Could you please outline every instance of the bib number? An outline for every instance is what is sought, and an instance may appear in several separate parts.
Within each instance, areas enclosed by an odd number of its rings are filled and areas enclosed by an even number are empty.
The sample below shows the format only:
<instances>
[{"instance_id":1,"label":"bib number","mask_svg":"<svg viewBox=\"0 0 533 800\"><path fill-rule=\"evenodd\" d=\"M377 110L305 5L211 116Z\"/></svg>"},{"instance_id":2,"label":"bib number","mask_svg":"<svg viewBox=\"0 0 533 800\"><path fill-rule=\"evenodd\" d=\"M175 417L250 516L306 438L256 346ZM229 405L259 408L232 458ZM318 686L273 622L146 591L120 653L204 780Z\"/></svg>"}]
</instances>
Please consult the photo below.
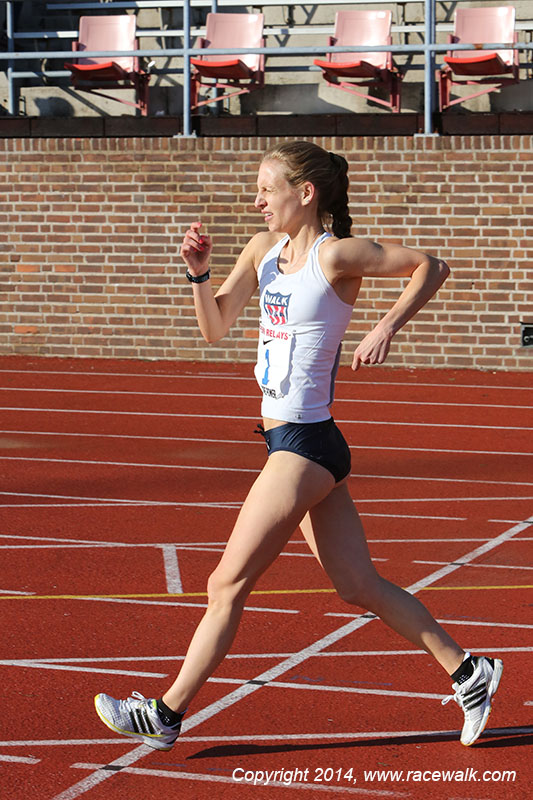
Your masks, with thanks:
<instances>
[{"instance_id":1,"label":"bib number","mask_svg":"<svg viewBox=\"0 0 533 800\"><path fill-rule=\"evenodd\" d=\"M258 357L254 372L256 379L264 394L270 397L277 398L285 396L289 389L292 354L294 341L293 334L284 334L285 338L273 338L260 334L258 346Z\"/></svg>"}]
</instances>

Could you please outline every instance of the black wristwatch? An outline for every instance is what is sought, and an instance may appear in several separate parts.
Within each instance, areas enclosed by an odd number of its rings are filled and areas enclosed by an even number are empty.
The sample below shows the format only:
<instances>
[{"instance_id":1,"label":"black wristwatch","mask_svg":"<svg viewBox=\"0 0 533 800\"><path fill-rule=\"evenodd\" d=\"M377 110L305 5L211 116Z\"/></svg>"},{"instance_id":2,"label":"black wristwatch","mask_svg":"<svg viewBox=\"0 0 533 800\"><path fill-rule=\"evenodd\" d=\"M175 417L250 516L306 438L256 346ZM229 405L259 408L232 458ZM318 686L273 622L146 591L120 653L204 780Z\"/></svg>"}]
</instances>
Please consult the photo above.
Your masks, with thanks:
<instances>
[{"instance_id":1,"label":"black wristwatch","mask_svg":"<svg viewBox=\"0 0 533 800\"><path fill-rule=\"evenodd\" d=\"M190 282L195 283L202 283L206 281L210 278L210 268L203 274L199 276L195 276L190 273L188 269L186 271L186 277Z\"/></svg>"}]
</instances>

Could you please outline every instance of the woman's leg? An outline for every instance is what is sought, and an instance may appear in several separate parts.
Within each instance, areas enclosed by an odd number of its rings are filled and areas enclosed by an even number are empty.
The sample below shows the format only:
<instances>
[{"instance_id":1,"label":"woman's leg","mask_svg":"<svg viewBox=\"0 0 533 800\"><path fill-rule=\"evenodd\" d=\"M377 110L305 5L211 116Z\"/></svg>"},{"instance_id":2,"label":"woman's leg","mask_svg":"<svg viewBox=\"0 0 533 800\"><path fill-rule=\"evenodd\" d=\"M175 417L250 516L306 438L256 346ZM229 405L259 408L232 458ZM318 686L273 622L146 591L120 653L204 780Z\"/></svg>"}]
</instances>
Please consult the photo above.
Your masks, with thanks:
<instances>
[{"instance_id":1,"label":"woman's leg","mask_svg":"<svg viewBox=\"0 0 533 800\"><path fill-rule=\"evenodd\" d=\"M342 484L334 489L325 499L310 509L300 526L311 549L321 563L339 594L346 602L367 609L381 618L387 625L417 646L432 654L450 675L458 668L464 658L464 652L434 619L422 603L409 593L381 577L375 569L371 561L362 524L346 485Z\"/></svg>"},{"instance_id":2,"label":"woman's leg","mask_svg":"<svg viewBox=\"0 0 533 800\"><path fill-rule=\"evenodd\" d=\"M241 510L220 562L208 581L208 608L194 634L178 677L162 698L165 704L175 711L182 711L227 653L234 639L246 599L258 578L276 558L309 509L324 499L333 488L334 480L329 472L317 464L292 453L281 451L272 454L251 489Z\"/></svg>"}]
</instances>

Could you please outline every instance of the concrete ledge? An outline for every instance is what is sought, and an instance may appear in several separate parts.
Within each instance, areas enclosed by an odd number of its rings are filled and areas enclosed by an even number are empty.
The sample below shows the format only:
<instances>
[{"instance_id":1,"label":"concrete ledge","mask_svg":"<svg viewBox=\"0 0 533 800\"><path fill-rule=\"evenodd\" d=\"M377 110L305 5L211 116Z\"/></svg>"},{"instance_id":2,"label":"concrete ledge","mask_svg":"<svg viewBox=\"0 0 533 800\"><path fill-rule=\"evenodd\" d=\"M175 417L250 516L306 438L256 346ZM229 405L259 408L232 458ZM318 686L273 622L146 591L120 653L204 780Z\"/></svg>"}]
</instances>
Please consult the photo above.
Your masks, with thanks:
<instances>
[{"instance_id":1,"label":"concrete ledge","mask_svg":"<svg viewBox=\"0 0 533 800\"><path fill-rule=\"evenodd\" d=\"M25 138L31 136L30 119L23 117L0 117L0 138Z\"/></svg>"},{"instance_id":2,"label":"concrete ledge","mask_svg":"<svg viewBox=\"0 0 533 800\"><path fill-rule=\"evenodd\" d=\"M482 112L474 114L450 113L441 113L440 118L439 132L445 135L484 135L499 134L499 119L497 114L486 113Z\"/></svg>"},{"instance_id":3,"label":"concrete ledge","mask_svg":"<svg viewBox=\"0 0 533 800\"><path fill-rule=\"evenodd\" d=\"M533 113L521 112L514 112L512 113L502 113L499 115L500 119L500 134L533 134Z\"/></svg>"},{"instance_id":4,"label":"concrete ledge","mask_svg":"<svg viewBox=\"0 0 533 800\"><path fill-rule=\"evenodd\" d=\"M411 136L424 131L424 116L416 113L386 114L359 113L332 115L325 114L301 115L199 116L192 118L193 133L198 137L237 136ZM62 118L36 117L0 117L0 138L12 138L51 137L55 138L106 137L170 137L182 134L182 118L176 116L148 117L122 116L118 117L84 117ZM435 130L442 135L533 134L533 112L493 113L452 112L434 115Z\"/></svg>"},{"instance_id":5,"label":"concrete ledge","mask_svg":"<svg viewBox=\"0 0 533 800\"><path fill-rule=\"evenodd\" d=\"M31 137L52 137L56 138L71 137L79 138L80 137L100 137L104 135L104 118L95 117L51 118L45 117L30 118Z\"/></svg>"},{"instance_id":6,"label":"concrete ledge","mask_svg":"<svg viewBox=\"0 0 533 800\"><path fill-rule=\"evenodd\" d=\"M436 115L437 130L444 135L488 135L495 134L508 135L533 133L533 112L472 113L456 112L452 111Z\"/></svg>"}]
</instances>

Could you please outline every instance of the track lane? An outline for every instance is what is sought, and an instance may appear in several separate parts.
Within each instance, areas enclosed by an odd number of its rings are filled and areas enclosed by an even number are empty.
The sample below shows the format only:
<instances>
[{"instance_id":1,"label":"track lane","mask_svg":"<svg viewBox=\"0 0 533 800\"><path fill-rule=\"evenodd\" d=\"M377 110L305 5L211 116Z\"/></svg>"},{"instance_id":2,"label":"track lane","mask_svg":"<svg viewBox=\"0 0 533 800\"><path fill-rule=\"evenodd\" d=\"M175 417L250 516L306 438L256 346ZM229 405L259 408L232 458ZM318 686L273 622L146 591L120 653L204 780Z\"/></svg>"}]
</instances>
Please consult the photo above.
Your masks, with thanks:
<instances>
[{"instance_id":1,"label":"track lane","mask_svg":"<svg viewBox=\"0 0 533 800\"><path fill-rule=\"evenodd\" d=\"M457 732L445 734L457 726L457 708L440 709L438 700L383 696L363 692L368 683L393 683L393 691L416 691L414 674L436 694L450 690L444 676L438 682L432 661L425 655L382 658L351 659L342 657L329 659L309 658L303 667L273 681L287 685L263 688L200 725L193 733L217 737L217 742L180 741L179 759L186 767L173 767L165 755L150 752L139 765L132 762L131 771L96 784L88 795L98 800L122 800L125 792L149 800L165 791L180 791L180 796L196 800L200 787L219 797L287 798L287 788L255 788L229 783L209 784L205 779L169 778L160 772L191 770L197 776L217 775L230 777L234 765L245 763L255 768L270 767L285 768L327 766L376 768L377 762L415 768L473 763L479 767L495 768L494 750L483 746L495 739L505 746L516 739L516 746L496 751L505 755L505 765L519 768L521 776L529 774L520 753L525 753L529 736L511 730L529 730L528 710L511 682L497 705L502 734L488 734L473 752L457 746ZM507 523L489 524L486 517L520 518L531 513L532 500L512 501L507 490L507 499L494 500L503 484L480 485L480 492L460 483L462 494L449 490L451 484L424 481L430 474L426 468L429 462L441 472L440 455L397 454L395 465L417 472L416 481L384 478L360 478L351 480L351 487L361 499L361 510L392 515L364 518L370 538L456 538L478 536L483 542L510 527ZM2 623L10 649L27 657L29 647L35 656L57 655L68 643L66 656L87 651L101 657L103 642L109 656L135 653L159 650L157 631L168 630L169 611L175 618L180 641L194 628L200 609L77 601L17 600L9 601L10 609ZM151 517L159 540L172 540L172 528L191 541L213 541L226 533L237 510L226 508L165 507L131 508L44 508L9 510L9 529L14 534L38 535L45 527L59 538L78 534L88 538L111 538L119 532L130 541L146 539ZM473 589L479 577L503 584L519 582L513 570L477 569L461 567L434 586L455 585L457 590L424 590L420 596L442 618L469 614L472 618L450 627L470 646L505 646L527 641L530 630L497 626L518 624L528 617L527 603L520 602L520 591L482 591ZM291 601L299 615L284 617L282 623L270 616L247 615L235 647L242 653L267 644L273 652L294 652L291 641L305 646L313 637L339 628L340 618L325 615L351 611L330 593L292 595ZM76 465L57 462L57 474L44 462L28 462L30 474L13 460L0 462L0 468L12 488L28 482L37 493L46 489L49 478L58 489L71 483L80 495L97 486L117 490L126 488L132 499L143 497L147 482L133 478L133 471L148 473L140 467L131 469L125 478L125 466L117 467L115 474L100 465ZM130 571L140 586L150 580L161 585L164 573L156 567L154 550L146 563L143 547L138 562L130 568L129 554L123 565L119 551L104 563L101 554L88 559L82 550L55 556L35 548L35 566L40 563L39 578L57 574L64 586L73 586L83 563L86 584L123 585ZM46 800L88 776L101 774L94 765L108 763L136 746L124 743L53 747L30 750L44 760L33 766L37 786L44 787ZM476 543L371 544L374 555L389 559L378 564L382 571L396 580L417 581L440 567L412 563L414 558L449 561L476 547ZM47 697L60 686L63 696L79 697L80 673L13 666L9 671L11 696L23 697L31 680L36 700L31 709L45 715ZM266 590L286 587L287 564L301 588L326 585L326 579L312 559L280 558L259 584ZM378 623L372 622L333 646L338 649L396 650L400 640ZM205 575L218 559L217 551L194 551L183 554L184 583L202 588ZM261 665L244 659L226 662L217 677L223 680L246 680L271 666L269 658ZM512 567L527 555L526 531L492 553L493 564L502 559ZM198 502L210 502L214 493L222 503L232 496L240 503L247 488L242 481L240 497L236 486L215 487L209 477ZM236 685L214 682L206 685L196 707L209 706L226 696ZM469 477L479 481L495 470L491 463L483 466L488 457L467 455L464 465ZM224 445L226 465L232 466L261 453L261 447L243 446L236 457L237 444ZM147 494L156 495L155 484L163 484L168 503L189 499L177 496L179 489L166 481L164 468L152 468L156 479ZM526 675L531 657L526 653L506 654L506 669ZM437 438L451 448L448 429L434 430L435 439L425 438L430 429L422 427L417 443L436 447ZM391 463L387 452L371 451L368 463L385 476ZM130 681L125 675L110 675L105 687L119 695L127 693ZM227 426L228 437L243 439L243 419L217 421L217 436L221 427ZM82 682L88 696L103 688L101 673L87 673ZM395 718L388 736L372 738L378 707L380 720ZM395 785L382 783L381 789L419 797L420 784ZM478 800L485 800L488 785L462 784L458 788ZM87 737L102 740L104 732L93 714L80 715L91 727ZM92 444L80 442L81 451L88 456L119 452L105 442L101 451ZM431 722L418 735L413 727L414 703ZM9 578L20 578L24 569L23 557L11 554ZM102 414L81 421L86 431L100 433ZM449 787L432 783L432 798L450 800ZM458 445L472 449L472 430L458 430ZM172 666L158 662L143 663L141 670L165 673ZM61 721L61 730L75 738L79 733L80 714L75 714L71 729ZM490 783L491 797L503 800L510 787ZM136 678L131 687L147 691L154 685L154 678ZM499 473L493 480L507 480L507 461L497 456ZM430 514L468 518L463 521L429 521ZM232 743L224 740L235 729L249 741ZM49 728L45 718L43 727L52 739L58 739L57 720ZM292 789L291 797L316 796L316 790ZM288 597L273 594L267 601L282 607ZM522 779L512 787L513 797L520 797L521 787L530 785ZM419 521L395 516L404 510L422 516ZM22 741L31 723L23 714L21 736ZM16 636L22 620L31 638ZM171 464L173 444L161 448ZM82 414L70 414L74 433ZM60 455L78 454L62 443ZM188 443L190 462L196 462L193 445ZM68 491L57 491L64 496L55 502L68 502ZM26 446L15 452L40 454ZM136 452L157 452L152 444ZM134 418L130 431L138 431L139 420ZM342 692L343 688L363 689L361 693ZM54 558L63 559L60 567L53 569ZM47 452L58 455L55 441ZM387 436L393 426L379 426ZM123 662L109 668L129 668ZM267 740L267 735L282 737L276 741ZM16 752L25 755L30 751L24 747ZM376 429L367 420L366 431ZM0 495L2 502L15 496ZM477 621L485 622L485 627L472 625ZM17 800L18 784L11 800ZM42 620L47 622L45 639ZM298 740L282 738L301 735ZM21 503L30 499L20 494ZM51 413L48 420L61 416ZM148 372L153 365L142 365ZM514 413L504 422L511 423Z\"/></svg>"}]
</instances>

